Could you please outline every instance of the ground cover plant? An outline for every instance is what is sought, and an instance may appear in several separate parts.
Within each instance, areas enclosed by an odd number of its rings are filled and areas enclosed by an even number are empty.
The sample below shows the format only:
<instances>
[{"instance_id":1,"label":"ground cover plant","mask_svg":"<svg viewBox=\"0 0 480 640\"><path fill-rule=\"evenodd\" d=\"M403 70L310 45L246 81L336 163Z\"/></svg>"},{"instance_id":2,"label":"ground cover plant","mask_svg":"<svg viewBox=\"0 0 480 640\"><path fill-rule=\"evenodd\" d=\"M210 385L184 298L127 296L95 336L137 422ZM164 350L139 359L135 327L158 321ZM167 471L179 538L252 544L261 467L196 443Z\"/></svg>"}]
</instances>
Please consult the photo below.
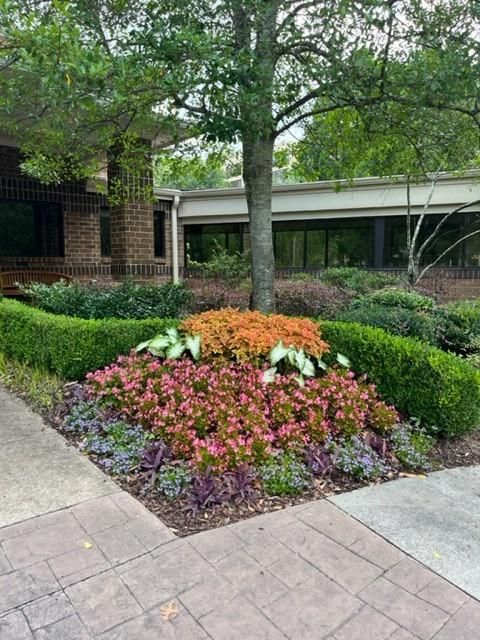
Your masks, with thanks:
<instances>
[{"instance_id":1,"label":"ground cover plant","mask_svg":"<svg viewBox=\"0 0 480 640\"><path fill-rule=\"evenodd\" d=\"M320 358L330 351L318 325L311 321L229 309L197 315L183 321L178 331L170 330L149 341L152 353L145 346L88 375L85 383L78 388L62 429L94 460L185 534L205 526L204 519L217 524L297 500L323 495L342 486L351 486L393 477L404 471L417 472L429 467L428 451L434 441L418 424L401 419L396 409L382 400L375 386L338 363L324 371L316 366L314 374L299 378L294 359L279 359L274 376L266 376L279 343L289 345L295 355L302 351L306 358ZM195 332L201 344L198 354L187 350L188 332ZM179 343L185 348L167 359L165 350Z\"/></svg>"}]
</instances>

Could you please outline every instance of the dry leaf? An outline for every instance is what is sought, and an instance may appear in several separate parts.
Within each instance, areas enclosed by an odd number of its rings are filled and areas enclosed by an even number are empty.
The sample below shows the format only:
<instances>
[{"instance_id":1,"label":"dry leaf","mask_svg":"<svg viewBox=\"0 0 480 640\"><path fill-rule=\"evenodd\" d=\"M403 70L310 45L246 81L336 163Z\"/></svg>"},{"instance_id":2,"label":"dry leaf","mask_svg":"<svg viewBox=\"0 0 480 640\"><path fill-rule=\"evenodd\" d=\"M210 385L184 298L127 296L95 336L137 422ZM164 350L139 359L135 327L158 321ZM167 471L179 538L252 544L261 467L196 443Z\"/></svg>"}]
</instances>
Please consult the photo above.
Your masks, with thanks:
<instances>
[{"instance_id":1,"label":"dry leaf","mask_svg":"<svg viewBox=\"0 0 480 640\"><path fill-rule=\"evenodd\" d=\"M425 479L427 476L423 474L418 474L405 472L401 472L397 475L399 475L399 477L413 478L421 479Z\"/></svg>"},{"instance_id":2,"label":"dry leaf","mask_svg":"<svg viewBox=\"0 0 480 640\"><path fill-rule=\"evenodd\" d=\"M434 550L433 555L436 559L440 559L442 557L440 553L436 551L435 552Z\"/></svg>"},{"instance_id":3,"label":"dry leaf","mask_svg":"<svg viewBox=\"0 0 480 640\"><path fill-rule=\"evenodd\" d=\"M166 621L170 621L174 619L178 616L179 612L179 608L178 603L174 601L170 601L163 605L160 609L160 613L162 618Z\"/></svg>"},{"instance_id":4,"label":"dry leaf","mask_svg":"<svg viewBox=\"0 0 480 640\"><path fill-rule=\"evenodd\" d=\"M91 543L87 541L83 543L85 544L83 545L85 549L91 549L93 547L92 543Z\"/></svg>"}]
</instances>

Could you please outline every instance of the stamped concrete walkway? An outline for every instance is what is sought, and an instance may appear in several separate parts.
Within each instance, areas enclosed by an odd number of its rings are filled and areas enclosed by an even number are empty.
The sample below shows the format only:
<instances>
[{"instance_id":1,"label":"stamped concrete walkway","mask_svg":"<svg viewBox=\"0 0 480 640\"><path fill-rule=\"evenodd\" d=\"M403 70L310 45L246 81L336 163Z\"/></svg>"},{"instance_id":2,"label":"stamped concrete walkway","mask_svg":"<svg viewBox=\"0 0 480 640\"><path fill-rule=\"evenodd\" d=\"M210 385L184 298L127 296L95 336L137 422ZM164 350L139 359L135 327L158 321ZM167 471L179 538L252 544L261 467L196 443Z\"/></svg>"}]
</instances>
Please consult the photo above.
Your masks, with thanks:
<instances>
[{"instance_id":1,"label":"stamped concrete walkway","mask_svg":"<svg viewBox=\"0 0 480 640\"><path fill-rule=\"evenodd\" d=\"M480 636L480 604L325 500L272 513L219 529L180 539L129 495L99 477L97 470L47 428L40 436L38 420L17 400L0 391L0 452L3 457L0 469L0 514L6 504L8 519L18 521L0 529L0 640L298 640L474 640ZM44 496L50 487L56 498L50 502ZM19 464L24 457L23 475L14 462ZM49 446L41 446L41 437L48 439Z\"/></svg>"}]
</instances>

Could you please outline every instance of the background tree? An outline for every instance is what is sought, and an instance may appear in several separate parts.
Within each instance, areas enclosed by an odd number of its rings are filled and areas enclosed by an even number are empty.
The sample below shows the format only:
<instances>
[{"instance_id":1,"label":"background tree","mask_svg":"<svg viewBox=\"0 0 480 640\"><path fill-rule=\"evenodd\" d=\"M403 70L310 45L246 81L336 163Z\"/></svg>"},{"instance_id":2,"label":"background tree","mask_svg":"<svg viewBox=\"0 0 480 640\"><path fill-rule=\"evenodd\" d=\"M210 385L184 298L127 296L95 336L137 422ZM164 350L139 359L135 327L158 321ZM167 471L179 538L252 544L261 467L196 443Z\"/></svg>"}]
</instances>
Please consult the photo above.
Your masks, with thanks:
<instances>
[{"instance_id":1,"label":"background tree","mask_svg":"<svg viewBox=\"0 0 480 640\"><path fill-rule=\"evenodd\" d=\"M388 0L132 0L85 0L29 2L24 0L0 0L0 21L4 37L4 86L8 91L0 100L0 112L16 120L11 131L22 132L14 106L25 108L30 135L24 135L31 160L25 168L40 175L46 166L59 167L53 149L67 160L53 176L56 180L71 170L81 173L102 144L107 146L124 133L139 134L146 129L175 128L177 116L211 140L241 142L252 243L253 306L266 312L274 309L274 263L271 228L272 161L275 143L286 131L313 116L353 107L358 111L387 103L418 105L440 110L455 109L477 119L480 113L477 88L478 72L478 5L476 0ZM42 140L42 128L48 135Z\"/></svg>"}]
</instances>

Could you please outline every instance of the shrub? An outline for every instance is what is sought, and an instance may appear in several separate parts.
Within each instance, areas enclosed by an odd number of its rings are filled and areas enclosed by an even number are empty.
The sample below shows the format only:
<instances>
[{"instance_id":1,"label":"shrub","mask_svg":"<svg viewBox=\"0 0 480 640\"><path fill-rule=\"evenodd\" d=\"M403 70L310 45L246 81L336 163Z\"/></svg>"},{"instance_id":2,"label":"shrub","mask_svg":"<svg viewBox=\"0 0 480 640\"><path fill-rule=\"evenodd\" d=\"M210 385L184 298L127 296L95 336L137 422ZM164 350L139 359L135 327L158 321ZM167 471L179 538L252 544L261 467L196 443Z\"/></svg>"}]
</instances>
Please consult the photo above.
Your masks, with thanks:
<instances>
[{"instance_id":1,"label":"shrub","mask_svg":"<svg viewBox=\"0 0 480 640\"><path fill-rule=\"evenodd\" d=\"M270 495L279 496L299 494L311 484L311 477L305 464L289 453L284 453L271 457L261 466L259 471L263 486L266 492Z\"/></svg>"},{"instance_id":2,"label":"shrub","mask_svg":"<svg viewBox=\"0 0 480 640\"><path fill-rule=\"evenodd\" d=\"M129 319L141 319L157 317L178 317L183 314L191 300L191 291L183 284L166 283L160 286L152 284L138 284L128 281L116 286L108 286L88 285L77 283L67 283L61 281L51 285L35 283L24 289L26 293L36 306L47 312L89 319L118 318Z\"/></svg>"},{"instance_id":3,"label":"shrub","mask_svg":"<svg viewBox=\"0 0 480 640\"><path fill-rule=\"evenodd\" d=\"M192 279L187 281L187 285L192 292L192 298L189 304L189 311L192 313L200 313L211 310L217 310L228 307L238 308L244 310L249 309L250 295L250 288L233 287L219 280Z\"/></svg>"},{"instance_id":4,"label":"shrub","mask_svg":"<svg viewBox=\"0 0 480 640\"><path fill-rule=\"evenodd\" d=\"M122 353L127 353L138 343L165 330L166 327L175 325L177 321L165 319L133 320L108 319L102 320L90 320L54 315L15 301L3 299L0 303L0 351L8 356L51 371L68 380L81 378L89 371L96 369L111 362Z\"/></svg>"},{"instance_id":5,"label":"shrub","mask_svg":"<svg viewBox=\"0 0 480 640\"><path fill-rule=\"evenodd\" d=\"M333 370L321 378L307 380L304 387L299 387L294 375L278 376L273 384L263 382L263 371L250 364L231 363L220 367L209 364L196 364L187 359L161 362L148 355L131 354L105 369L88 375L90 394L103 404L121 412L126 419L142 425L171 446L174 457L192 462L202 469L234 469L244 463L261 463L276 449L302 450L310 442L322 442L332 432L345 435L357 434L371 427L382 431L389 430L397 420L397 413L378 399L374 388L354 379L351 373Z\"/></svg>"},{"instance_id":6,"label":"shrub","mask_svg":"<svg viewBox=\"0 0 480 640\"><path fill-rule=\"evenodd\" d=\"M407 309L413 311L421 310L425 311L434 309L436 305L433 298L423 295L414 291L398 288L386 288L369 293L352 302L351 308L364 307L368 305L380 305L388 307Z\"/></svg>"},{"instance_id":7,"label":"shrub","mask_svg":"<svg viewBox=\"0 0 480 640\"><path fill-rule=\"evenodd\" d=\"M368 375L369 380L377 385L378 391L387 402L394 404L399 411L406 415L418 418L423 426L447 436L461 434L476 428L480 423L480 377L477 371L466 362L455 356L414 340L393 336L379 329L357 324L324 321L322 325L322 333L330 345L333 353L338 351L348 354L354 371Z\"/></svg>"},{"instance_id":8,"label":"shrub","mask_svg":"<svg viewBox=\"0 0 480 640\"><path fill-rule=\"evenodd\" d=\"M352 293L339 287L327 285L317 280L300 281L290 280L276 281L275 288L276 304L277 312L289 316L306 316L333 319L342 311L346 309L353 297Z\"/></svg>"},{"instance_id":9,"label":"shrub","mask_svg":"<svg viewBox=\"0 0 480 640\"><path fill-rule=\"evenodd\" d=\"M326 269L319 278L326 284L352 290L357 294L365 294L372 291L401 284L402 281L400 277L383 272L371 271L348 267L334 267Z\"/></svg>"},{"instance_id":10,"label":"shrub","mask_svg":"<svg viewBox=\"0 0 480 640\"><path fill-rule=\"evenodd\" d=\"M339 315L338 320L345 322L353 322L380 328L394 335L417 338L432 345L438 345L440 340L439 334L440 330L433 315L403 307L385 306L381 304L365 303L360 299L357 304Z\"/></svg>"},{"instance_id":11,"label":"shrub","mask_svg":"<svg viewBox=\"0 0 480 640\"><path fill-rule=\"evenodd\" d=\"M443 340L446 346L460 352L465 351L475 350L474 342L476 338L480 337L480 299L468 300L452 302L442 306L437 312L443 319Z\"/></svg>"},{"instance_id":12,"label":"shrub","mask_svg":"<svg viewBox=\"0 0 480 640\"><path fill-rule=\"evenodd\" d=\"M319 325L310 320L286 317L281 315L268 316L256 311L240 311L231 309L216 310L192 316L181 322L180 328L187 333L201 336L201 345L202 359L221 358L228 361L234 359L240 362L257 362L266 357L272 348L281 340L286 347L292 345L298 349L302 348L310 355L319 357L328 350L328 346L320 337Z\"/></svg>"},{"instance_id":13,"label":"shrub","mask_svg":"<svg viewBox=\"0 0 480 640\"><path fill-rule=\"evenodd\" d=\"M211 279L219 279L231 285L236 284L249 275L250 269L250 254L237 252L233 253L228 253L224 247L216 243L215 248L210 259L206 262L200 263L190 261L189 266L196 269L199 269L202 276Z\"/></svg>"}]
</instances>

